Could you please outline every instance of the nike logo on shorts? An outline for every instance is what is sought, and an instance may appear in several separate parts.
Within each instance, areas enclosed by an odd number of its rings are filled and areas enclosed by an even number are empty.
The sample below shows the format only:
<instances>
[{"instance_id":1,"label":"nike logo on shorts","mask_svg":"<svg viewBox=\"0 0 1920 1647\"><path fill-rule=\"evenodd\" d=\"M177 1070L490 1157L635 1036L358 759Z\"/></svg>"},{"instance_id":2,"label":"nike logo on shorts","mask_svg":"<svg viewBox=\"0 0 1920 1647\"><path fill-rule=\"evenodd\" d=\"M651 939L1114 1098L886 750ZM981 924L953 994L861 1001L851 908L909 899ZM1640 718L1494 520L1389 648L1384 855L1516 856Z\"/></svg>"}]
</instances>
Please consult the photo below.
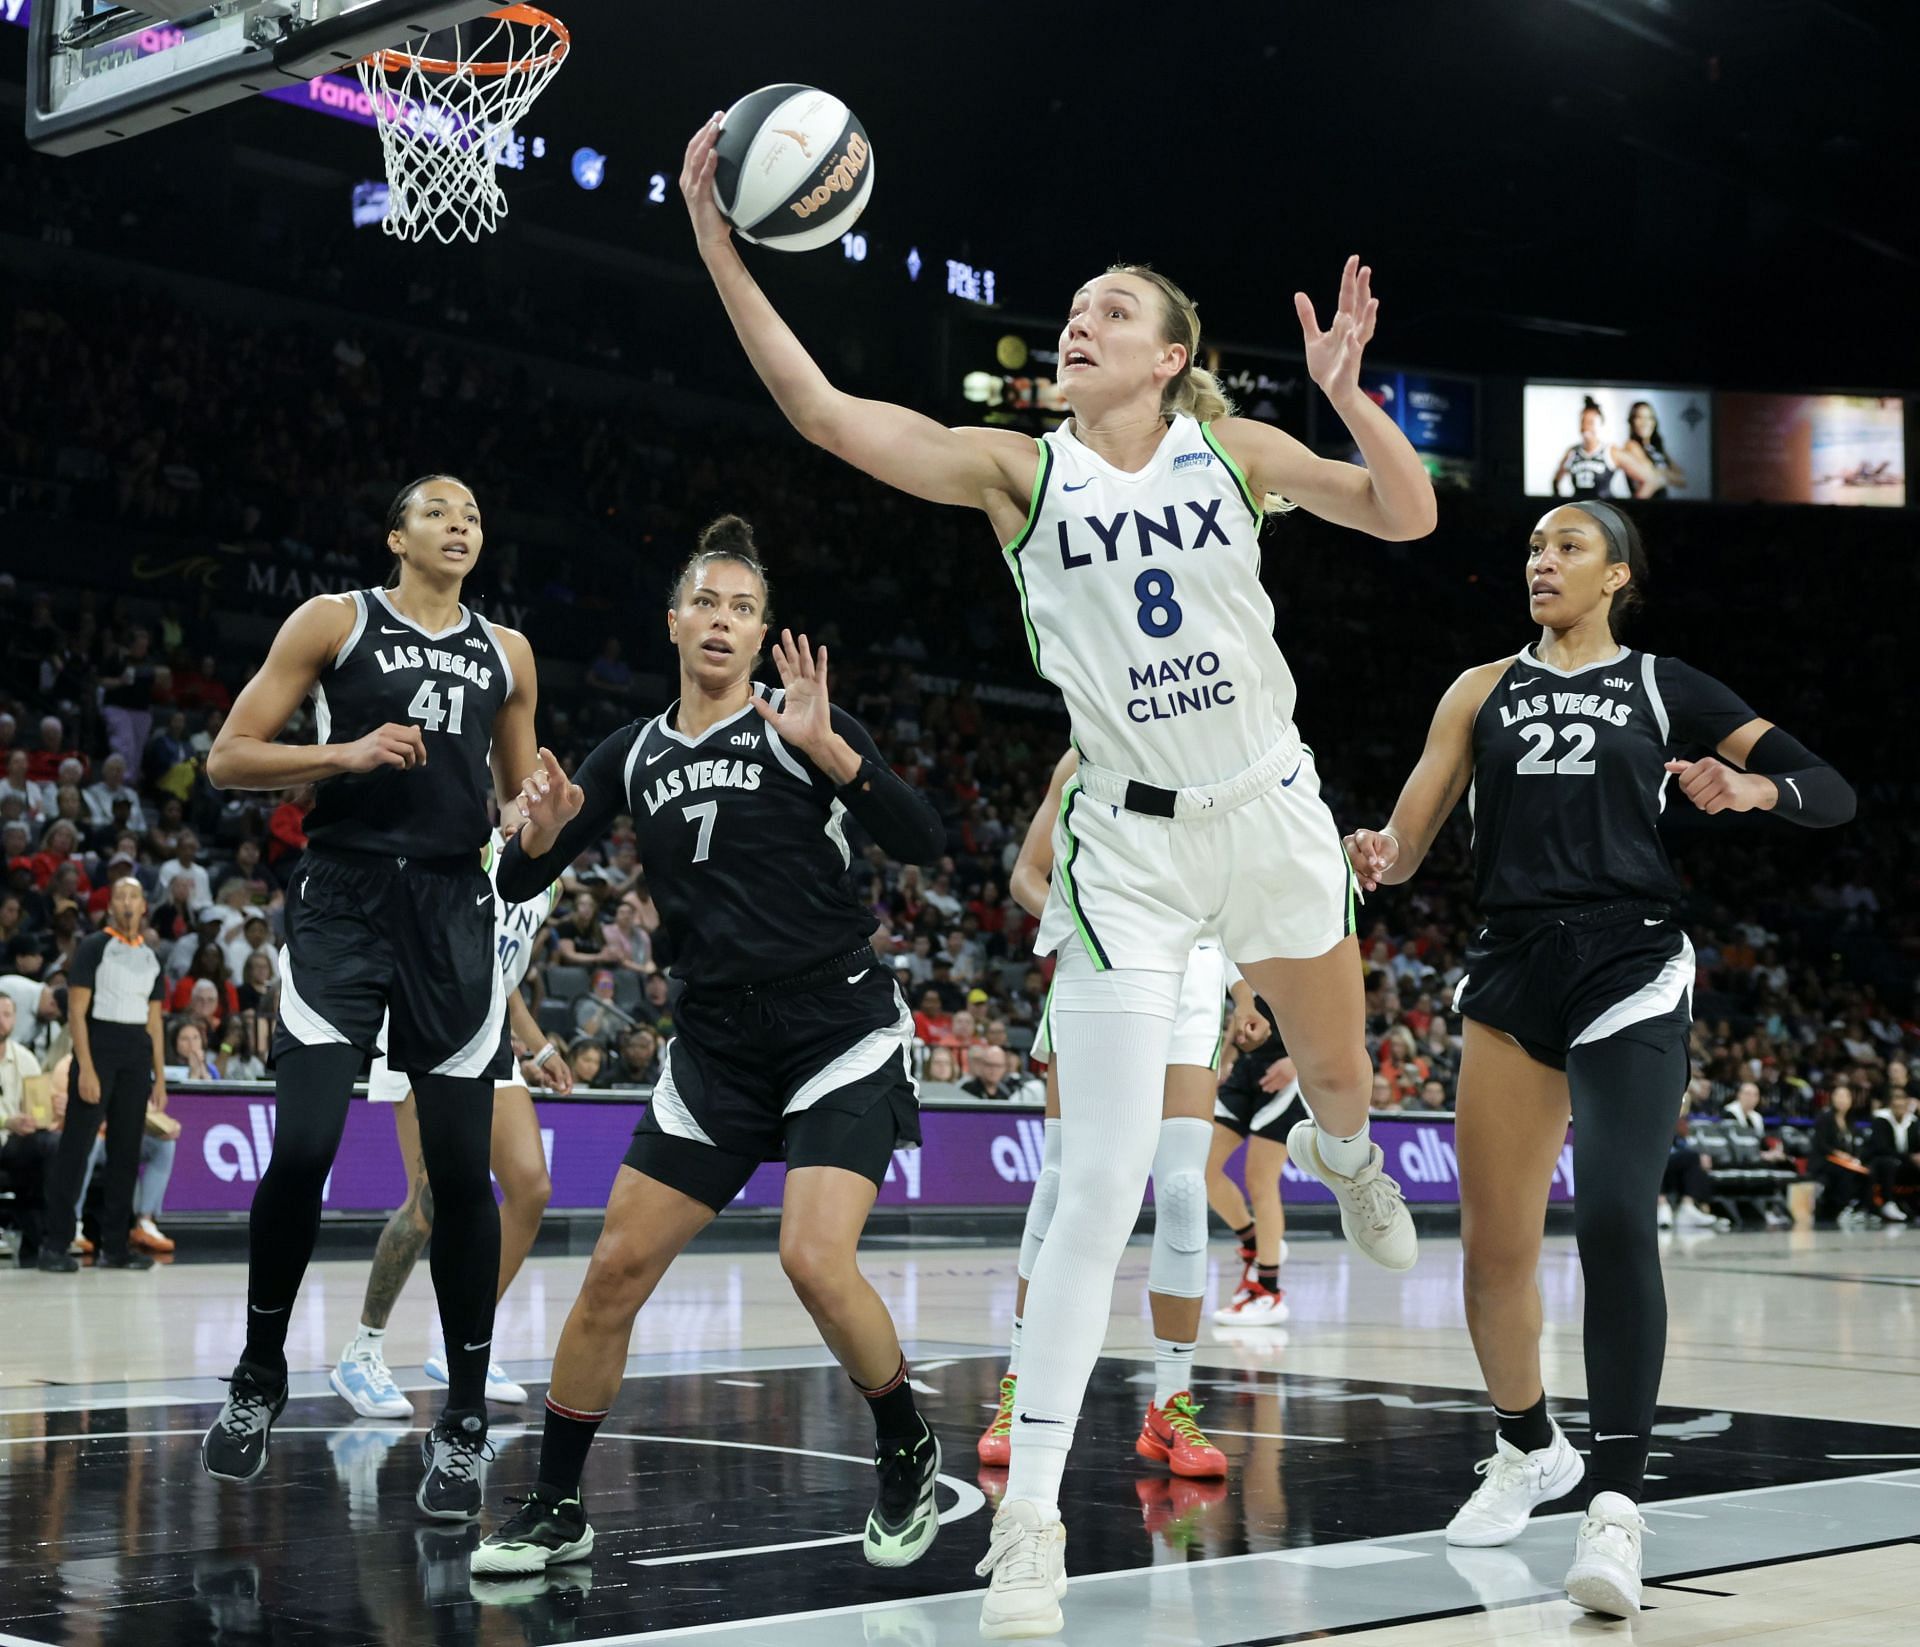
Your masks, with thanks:
<instances>
[{"instance_id":1,"label":"nike logo on shorts","mask_svg":"<svg viewBox=\"0 0 1920 1647\"><path fill-rule=\"evenodd\" d=\"M476 901L476 906L483 906L493 901L493 895L490 893L480 897Z\"/></svg>"},{"instance_id":2,"label":"nike logo on shorts","mask_svg":"<svg viewBox=\"0 0 1920 1647\"><path fill-rule=\"evenodd\" d=\"M1663 924L1660 919L1650 918L1643 918L1643 925L1647 927L1655 927Z\"/></svg>"},{"instance_id":3,"label":"nike logo on shorts","mask_svg":"<svg viewBox=\"0 0 1920 1647\"><path fill-rule=\"evenodd\" d=\"M1063 483L1061 490L1064 492L1070 492L1080 490L1092 484L1091 479L1076 485L1071 485Z\"/></svg>"},{"instance_id":4,"label":"nike logo on shorts","mask_svg":"<svg viewBox=\"0 0 1920 1647\"><path fill-rule=\"evenodd\" d=\"M847 976L847 981L850 985L857 984L860 980L866 976L871 969L869 968L853 975Z\"/></svg>"},{"instance_id":5,"label":"nike logo on shorts","mask_svg":"<svg viewBox=\"0 0 1920 1647\"><path fill-rule=\"evenodd\" d=\"M663 750L653 755L646 758L645 765L651 766L671 752L670 750Z\"/></svg>"}]
</instances>

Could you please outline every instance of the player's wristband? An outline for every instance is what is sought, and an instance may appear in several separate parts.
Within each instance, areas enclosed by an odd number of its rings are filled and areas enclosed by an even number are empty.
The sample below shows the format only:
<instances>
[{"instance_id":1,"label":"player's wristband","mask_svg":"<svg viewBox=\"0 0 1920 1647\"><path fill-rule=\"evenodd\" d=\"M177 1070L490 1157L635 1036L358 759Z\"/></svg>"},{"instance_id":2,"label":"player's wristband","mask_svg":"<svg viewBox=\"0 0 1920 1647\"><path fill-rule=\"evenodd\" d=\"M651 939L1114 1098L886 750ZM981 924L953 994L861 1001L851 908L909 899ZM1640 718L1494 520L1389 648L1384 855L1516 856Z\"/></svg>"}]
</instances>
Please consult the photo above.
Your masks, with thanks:
<instances>
[{"instance_id":1,"label":"player's wristband","mask_svg":"<svg viewBox=\"0 0 1920 1647\"><path fill-rule=\"evenodd\" d=\"M557 1053L558 1049L555 1043L550 1040L529 1061L531 1067L537 1069L541 1068Z\"/></svg>"}]
</instances>

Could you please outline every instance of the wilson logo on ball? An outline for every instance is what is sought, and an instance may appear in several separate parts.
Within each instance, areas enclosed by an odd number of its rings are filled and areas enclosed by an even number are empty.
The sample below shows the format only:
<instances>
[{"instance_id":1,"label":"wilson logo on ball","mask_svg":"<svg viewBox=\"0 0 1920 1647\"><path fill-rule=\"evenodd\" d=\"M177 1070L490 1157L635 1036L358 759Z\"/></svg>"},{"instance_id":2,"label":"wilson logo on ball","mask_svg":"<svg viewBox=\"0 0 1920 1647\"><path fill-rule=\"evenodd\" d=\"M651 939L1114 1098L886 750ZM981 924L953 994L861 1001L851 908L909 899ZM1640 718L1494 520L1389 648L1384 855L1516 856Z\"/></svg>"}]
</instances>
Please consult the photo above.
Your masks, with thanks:
<instances>
[{"instance_id":1,"label":"wilson logo on ball","mask_svg":"<svg viewBox=\"0 0 1920 1647\"><path fill-rule=\"evenodd\" d=\"M779 84L761 88L736 102L722 118L715 154L714 194L716 205L741 239L781 250L808 250L837 241L857 220L870 197L876 171L873 141L843 101L816 88L795 84Z\"/></svg>"},{"instance_id":2,"label":"wilson logo on ball","mask_svg":"<svg viewBox=\"0 0 1920 1647\"><path fill-rule=\"evenodd\" d=\"M857 131L850 138L844 155L829 163L822 181L805 198L791 202L789 208L795 215L804 218L811 216L830 201L835 194L852 190L865 167L871 149Z\"/></svg>"}]
</instances>

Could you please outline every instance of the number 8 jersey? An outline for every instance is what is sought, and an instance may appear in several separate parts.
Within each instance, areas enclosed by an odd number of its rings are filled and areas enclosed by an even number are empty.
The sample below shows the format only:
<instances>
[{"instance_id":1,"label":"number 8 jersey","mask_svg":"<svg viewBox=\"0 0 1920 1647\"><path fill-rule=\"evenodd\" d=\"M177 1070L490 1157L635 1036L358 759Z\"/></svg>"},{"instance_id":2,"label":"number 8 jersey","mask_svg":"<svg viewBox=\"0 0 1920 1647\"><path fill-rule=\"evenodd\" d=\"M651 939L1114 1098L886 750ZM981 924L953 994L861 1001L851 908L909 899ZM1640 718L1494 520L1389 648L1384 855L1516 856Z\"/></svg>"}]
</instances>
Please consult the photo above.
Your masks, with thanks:
<instances>
[{"instance_id":1,"label":"number 8 jersey","mask_svg":"<svg viewBox=\"0 0 1920 1647\"><path fill-rule=\"evenodd\" d=\"M1708 752L1755 716L1752 710L1722 683L1679 661L1622 647L1614 657L1567 673L1540 662L1530 646L1512 661L1476 713L1472 731L1474 774L1469 796L1477 906L1489 922L1523 925L1576 909L1630 899L1677 903L1682 894L1657 828L1667 797L1667 759Z\"/></svg>"},{"instance_id":2,"label":"number 8 jersey","mask_svg":"<svg viewBox=\"0 0 1920 1647\"><path fill-rule=\"evenodd\" d=\"M513 675L504 650L486 619L462 606L454 626L432 635L395 610L382 589L341 596L355 603L355 627L312 691L317 743L351 743L389 722L420 727L427 761L411 770L383 766L367 773L345 773L322 781L304 827L310 840L326 846L396 857L436 858L480 851L490 837L489 801L494 787L489 762L494 720L513 689Z\"/></svg>"},{"instance_id":3,"label":"number 8 jersey","mask_svg":"<svg viewBox=\"0 0 1920 1647\"><path fill-rule=\"evenodd\" d=\"M1042 437L1028 521L1004 552L1021 594L1027 636L1036 670L1062 692L1070 713L1074 741L1083 758L1120 774L1168 788L1219 782L1253 766L1289 733L1295 702L1295 684L1273 636L1274 609L1259 581L1261 509L1240 472L1207 427L1181 414L1174 418L1152 459L1140 471L1121 471L1078 441L1068 424Z\"/></svg>"}]
</instances>

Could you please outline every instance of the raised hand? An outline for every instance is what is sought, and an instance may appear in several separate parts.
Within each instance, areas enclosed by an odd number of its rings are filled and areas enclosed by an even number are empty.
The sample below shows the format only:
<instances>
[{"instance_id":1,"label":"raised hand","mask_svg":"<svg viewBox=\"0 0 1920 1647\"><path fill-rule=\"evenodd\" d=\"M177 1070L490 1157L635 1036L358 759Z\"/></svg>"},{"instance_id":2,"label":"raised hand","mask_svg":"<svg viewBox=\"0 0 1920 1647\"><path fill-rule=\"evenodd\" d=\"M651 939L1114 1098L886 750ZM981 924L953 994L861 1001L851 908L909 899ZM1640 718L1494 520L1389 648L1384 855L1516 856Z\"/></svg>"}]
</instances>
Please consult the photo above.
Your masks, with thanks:
<instances>
[{"instance_id":1,"label":"raised hand","mask_svg":"<svg viewBox=\"0 0 1920 1647\"><path fill-rule=\"evenodd\" d=\"M1741 772L1712 757L1692 762L1676 760L1665 763L1665 770L1678 778L1680 791L1704 813L1771 809L1778 797L1778 789L1772 780L1760 775Z\"/></svg>"},{"instance_id":2,"label":"raised hand","mask_svg":"<svg viewBox=\"0 0 1920 1647\"><path fill-rule=\"evenodd\" d=\"M731 237L731 227L720 213L714 194L714 178L717 164L715 149L720 132L721 112L717 111L691 138L685 153L679 187L693 223L697 243L702 251L725 244Z\"/></svg>"},{"instance_id":3,"label":"raised hand","mask_svg":"<svg viewBox=\"0 0 1920 1647\"><path fill-rule=\"evenodd\" d=\"M1381 884L1382 877L1394 867L1400 852L1399 838L1391 832L1360 829L1344 838L1343 843L1349 862L1362 889L1371 893Z\"/></svg>"},{"instance_id":4,"label":"raised hand","mask_svg":"<svg viewBox=\"0 0 1920 1647\"><path fill-rule=\"evenodd\" d=\"M540 763L526 779L518 798L519 809L525 821L523 845L530 855L540 856L548 849L565 825L578 815L584 805L584 792L568 778L552 751L543 745L539 751ZM535 837L541 842L536 850Z\"/></svg>"},{"instance_id":5,"label":"raised hand","mask_svg":"<svg viewBox=\"0 0 1920 1647\"><path fill-rule=\"evenodd\" d=\"M1358 392L1358 376L1364 348L1374 335L1379 304L1371 292L1371 269L1352 255L1343 268L1338 308L1327 330L1320 330L1312 302L1304 292L1295 293L1295 306L1302 325L1308 369L1313 380L1336 405L1346 395Z\"/></svg>"},{"instance_id":6,"label":"raised hand","mask_svg":"<svg viewBox=\"0 0 1920 1647\"><path fill-rule=\"evenodd\" d=\"M823 645L815 654L804 634L796 639L788 629L770 651L786 693L778 710L761 698L752 699L754 709L790 745L817 758L829 741L837 736L833 731L827 683L827 651Z\"/></svg>"}]
</instances>

